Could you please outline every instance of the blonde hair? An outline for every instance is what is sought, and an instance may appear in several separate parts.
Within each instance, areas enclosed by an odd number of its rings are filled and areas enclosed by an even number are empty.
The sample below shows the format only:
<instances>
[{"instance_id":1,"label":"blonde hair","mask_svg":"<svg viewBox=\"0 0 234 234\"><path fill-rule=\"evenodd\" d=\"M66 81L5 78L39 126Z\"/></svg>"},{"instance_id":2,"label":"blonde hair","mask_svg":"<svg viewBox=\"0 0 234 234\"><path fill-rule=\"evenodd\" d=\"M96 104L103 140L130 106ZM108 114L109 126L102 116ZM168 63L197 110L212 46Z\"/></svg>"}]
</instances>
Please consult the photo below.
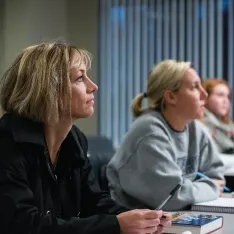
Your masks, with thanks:
<instances>
[{"instance_id":1,"label":"blonde hair","mask_svg":"<svg viewBox=\"0 0 234 234\"><path fill-rule=\"evenodd\" d=\"M86 51L64 43L52 42L54 43L44 43L28 47L21 52L15 60L10 68L6 72L1 80L0 100L3 111L9 113L14 113L44 123L53 123L57 122L63 118L68 114L71 114L71 96L70 73L71 66L80 66L81 62L85 64L87 69L89 69L91 65L91 55Z\"/></svg>"},{"instance_id":2,"label":"blonde hair","mask_svg":"<svg viewBox=\"0 0 234 234\"><path fill-rule=\"evenodd\" d=\"M149 75L148 79L147 90L146 95L143 93L136 95L132 103L132 111L134 118L139 116L147 109L143 109L142 104L143 99L147 95L148 101L148 109L150 109L162 111L165 107L164 97L164 93L169 90L175 92L179 89L181 82L182 78L187 70L191 67L191 63L182 61L170 60L165 60L154 66Z\"/></svg>"}]
</instances>

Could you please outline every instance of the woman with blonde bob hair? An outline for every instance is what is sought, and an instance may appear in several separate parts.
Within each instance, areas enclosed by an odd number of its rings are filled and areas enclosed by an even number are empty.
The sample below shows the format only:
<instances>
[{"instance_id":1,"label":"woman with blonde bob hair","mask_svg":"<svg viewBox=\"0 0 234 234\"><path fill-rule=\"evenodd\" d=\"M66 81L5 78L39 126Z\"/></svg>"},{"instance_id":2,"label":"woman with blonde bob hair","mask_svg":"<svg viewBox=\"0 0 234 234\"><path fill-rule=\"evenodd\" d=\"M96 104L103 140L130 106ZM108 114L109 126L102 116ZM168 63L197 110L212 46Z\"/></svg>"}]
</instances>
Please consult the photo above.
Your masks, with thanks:
<instances>
[{"instance_id":1,"label":"woman with blonde bob hair","mask_svg":"<svg viewBox=\"0 0 234 234\"><path fill-rule=\"evenodd\" d=\"M75 120L91 116L94 111L94 94L97 90L97 86L88 77L86 71L90 68L91 62L90 54L86 51L65 43L44 43L26 48L19 55L5 74L1 82L0 102L4 113L0 121L0 218L1 234L16 234L20 233L29 234L54 234L65 233L69 234L114 233L126 234L131 233L161 233L164 226L170 225L171 215L165 213L166 219L161 220L162 211L142 210L129 210L114 203L106 192L101 191L93 175L90 163L87 157L87 141L85 136L78 128L73 125Z\"/></svg>"},{"instance_id":2,"label":"woman with blonde bob hair","mask_svg":"<svg viewBox=\"0 0 234 234\"><path fill-rule=\"evenodd\" d=\"M207 95L201 85L200 78L189 62L170 60L165 60L156 65L149 74L147 89L146 93L140 93L133 99L132 110L133 114L136 118L122 142L115 155L108 165L107 170L107 174L112 198L123 205L130 208L143 207L156 208L179 183L181 187L168 203L163 207L166 210L183 210L188 208L194 203L216 199L219 195L221 187L224 183L223 172L223 165L219 158L211 140L202 127L200 123L194 120L203 115L205 100ZM202 172L214 180L197 178L197 172ZM148 101L148 107L143 110L142 102L145 97Z\"/></svg>"}]
</instances>

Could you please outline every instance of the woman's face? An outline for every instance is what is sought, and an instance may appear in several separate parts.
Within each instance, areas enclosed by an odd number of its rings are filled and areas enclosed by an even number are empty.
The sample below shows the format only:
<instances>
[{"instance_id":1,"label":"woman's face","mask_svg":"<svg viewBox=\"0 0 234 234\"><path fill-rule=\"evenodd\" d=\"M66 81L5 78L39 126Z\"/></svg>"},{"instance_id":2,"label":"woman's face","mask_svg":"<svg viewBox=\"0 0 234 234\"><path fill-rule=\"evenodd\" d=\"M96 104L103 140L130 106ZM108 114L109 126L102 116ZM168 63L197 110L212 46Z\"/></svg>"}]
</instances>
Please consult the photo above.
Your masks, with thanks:
<instances>
[{"instance_id":1,"label":"woman's face","mask_svg":"<svg viewBox=\"0 0 234 234\"><path fill-rule=\"evenodd\" d=\"M230 105L230 92L228 87L224 84L219 84L214 87L212 92L208 98L207 99L206 107L215 115L219 117L223 117L227 115L229 113Z\"/></svg>"},{"instance_id":2,"label":"woman's face","mask_svg":"<svg viewBox=\"0 0 234 234\"><path fill-rule=\"evenodd\" d=\"M72 93L71 108L71 118L75 120L79 118L85 118L89 117L93 114L94 110L94 92L96 92L98 88L96 84L91 81L87 76L86 71L86 67L83 63L78 67L72 67L71 70L71 89Z\"/></svg>"},{"instance_id":3,"label":"woman's face","mask_svg":"<svg viewBox=\"0 0 234 234\"><path fill-rule=\"evenodd\" d=\"M178 113L181 117L187 121L195 119L199 119L203 117L204 111L205 100L207 96L207 95L206 91L202 87L200 78L194 69L190 68L190 69L186 71L183 78L182 79L181 85L179 89L175 94L176 100L175 106Z\"/></svg>"}]
</instances>

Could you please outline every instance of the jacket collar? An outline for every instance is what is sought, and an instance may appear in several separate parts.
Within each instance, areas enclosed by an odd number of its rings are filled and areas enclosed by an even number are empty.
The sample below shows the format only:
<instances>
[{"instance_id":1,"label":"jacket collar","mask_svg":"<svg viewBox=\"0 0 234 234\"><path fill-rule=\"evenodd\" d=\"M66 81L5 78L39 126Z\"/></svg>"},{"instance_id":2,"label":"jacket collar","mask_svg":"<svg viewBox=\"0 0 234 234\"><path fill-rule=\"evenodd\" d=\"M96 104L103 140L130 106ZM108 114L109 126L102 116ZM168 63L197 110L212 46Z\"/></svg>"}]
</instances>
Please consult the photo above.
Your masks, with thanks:
<instances>
[{"instance_id":1,"label":"jacket collar","mask_svg":"<svg viewBox=\"0 0 234 234\"><path fill-rule=\"evenodd\" d=\"M23 143L30 143L42 146L45 150L47 148L44 135L43 124L18 115L12 114L4 114L0 120L0 132L7 132L11 134L16 142ZM80 136L80 132L74 125L65 140L68 138L73 140L72 141L75 148L74 149L76 155L79 151L79 157L78 155L76 156L82 160L85 160L84 152L80 143L79 134Z\"/></svg>"},{"instance_id":2,"label":"jacket collar","mask_svg":"<svg viewBox=\"0 0 234 234\"><path fill-rule=\"evenodd\" d=\"M41 146L45 149L47 148L44 135L43 124L14 114L4 114L0 120L0 133L2 132L6 132L12 135L14 139L15 142L24 143L30 143ZM73 126L66 139L65 138L65 142L67 138L72 139L73 144L72 144L74 147L75 157L79 162L83 162L83 164L85 160L85 156L79 138L80 132L77 128Z\"/></svg>"},{"instance_id":3,"label":"jacket collar","mask_svg":"<svg viewBox=\"0 0 234 234\"><path fill-rule=\"evenodd\" d=\"M29 119L13 114L4 114L1 119L0 122L0 131L2 131L10 133L13 137L16 142L23 143L32 143L37 145L46 146L45 143L43 130L43 126L41 123L33 121Z\"/></svg>"}]
</instances>

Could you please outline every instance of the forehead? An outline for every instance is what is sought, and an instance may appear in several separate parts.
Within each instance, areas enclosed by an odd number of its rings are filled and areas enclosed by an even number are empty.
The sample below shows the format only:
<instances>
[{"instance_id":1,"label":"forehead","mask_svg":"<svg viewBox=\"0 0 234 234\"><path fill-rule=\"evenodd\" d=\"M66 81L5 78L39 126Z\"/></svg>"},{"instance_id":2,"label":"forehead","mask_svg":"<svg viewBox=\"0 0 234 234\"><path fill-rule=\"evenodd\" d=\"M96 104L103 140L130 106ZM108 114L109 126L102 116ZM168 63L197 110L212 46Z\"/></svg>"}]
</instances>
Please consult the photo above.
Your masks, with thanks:
<instances>
[{"instance_id":1,"label":"forehead","mask_svg":"<svg viewBox=\"0 0 234 234\"><path fill-rule=\"evenodd\" d=\"M185 84L189 84L197 82L200 82L201 81L199 76L196 71L192 68L189 68L184 74L183 79L182 77L182 82Z\"/></svg>"},{"instance_id":2,"label":"forehead","mask_svg":"<svg viewBox=\"0 0 234 234\"><path fill-rule=\"evenodd\" d=\"M71 67L71 69L70 73L73 78L74 75L74 77L78 75L86 74L86 66L83 62L79 65Z\"/></svg>"},{"instance_id":3,"label":"forehead","mask_svg":"<svg viewBox=\"0 0 234 234\"><path fill-rule=\"evenodd\" d=\"M219 84L215 86L213 90L214 93L216 93L220 92L229 94L229 92L230 92L228 87L224 84Z\"/></svg>"},{"instance_id":4,"label":"forehead","mask_svg":"<svg viewBox=\"0 0 234 234\"><path fill-rule=\"evenodd\" d=\"M71 69L75 69L84 70L86 71L86 65L83 58L82 57L78 52L75 52L71 59L71 63L70 65Z\"/></svg>"}]
</instances>

